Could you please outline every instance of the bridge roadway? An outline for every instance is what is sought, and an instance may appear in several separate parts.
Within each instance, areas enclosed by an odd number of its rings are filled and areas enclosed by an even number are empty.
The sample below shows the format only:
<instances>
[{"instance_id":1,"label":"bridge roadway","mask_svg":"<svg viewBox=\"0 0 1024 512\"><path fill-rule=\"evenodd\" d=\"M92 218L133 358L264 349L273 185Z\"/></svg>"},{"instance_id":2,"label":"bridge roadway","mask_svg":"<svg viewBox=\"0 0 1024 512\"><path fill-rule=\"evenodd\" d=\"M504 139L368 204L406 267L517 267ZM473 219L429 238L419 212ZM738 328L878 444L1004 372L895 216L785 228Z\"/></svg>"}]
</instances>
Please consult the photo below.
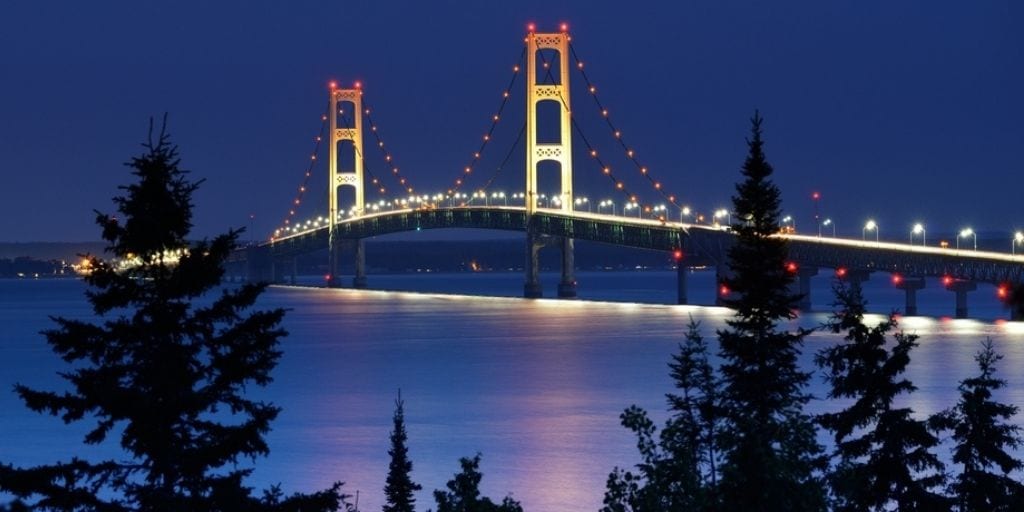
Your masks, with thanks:
<instances>
[{"instance_id":1,"label":"bridge roadway","mask_svg":"<svg viewBox=\"0 0 1024 512\"><path fill-rule=\"evenodd\" d=\"M342 240L356 241L376 236L417 230L447 228L475 228L526 232L543 237L576 239L667 252L682 248L687 258L700 257L715 262L723 272L727 250L736 237L727 229L703 225L645 219L577 211L570 214L559 210L539 210L529 219L524 207L504 206L469 206L395 210L346 219L337 225L337 236ZM875 271L890 272L909 279L932 277L943 278L944 284L953 291L962 283L1024 283L1024 257L994 252L917 246L901 243L879 242L790 234L779 234L789 241L790 259L799 267L800 282L817 273L818 267L838 269L856 283ZM276 239L235 255L234 263L241 264L249 278L267 275L265 271L254 268L270 262L293 259L298 255L328 248L328 228L324 226ZM684 301L686 291L680 290L680 302ZM802 281L800 288L807 291L809 285ZM912 290L908 289L908 310L910 305ZM680 276L680 286L685 286L684 278Z\"/></svg>"}]
</instances>

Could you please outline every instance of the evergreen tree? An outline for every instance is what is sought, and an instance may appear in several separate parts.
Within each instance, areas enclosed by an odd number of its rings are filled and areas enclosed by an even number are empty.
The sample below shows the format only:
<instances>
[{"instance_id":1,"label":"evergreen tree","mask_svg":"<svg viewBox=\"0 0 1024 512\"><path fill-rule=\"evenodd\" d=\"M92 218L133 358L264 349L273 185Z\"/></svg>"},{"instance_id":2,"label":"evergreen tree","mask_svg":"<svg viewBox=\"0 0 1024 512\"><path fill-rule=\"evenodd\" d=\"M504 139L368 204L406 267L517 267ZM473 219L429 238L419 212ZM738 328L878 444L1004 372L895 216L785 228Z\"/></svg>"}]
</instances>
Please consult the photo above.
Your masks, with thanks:
<instances>
[{"instance_id":1,"label":"evergreen tree","mask_svg":"<svg viewBox=\"0 0 1024 512\"><path fill-rule=\"evenodd\" d=\"M496 504L489 498L480 496L479 485L483 475L479 472L480 455L479 453L472 458L460 458L461 472L457 474L446 485L448 491L434 490L434 496L438 507L436 512L522 512L523 510L520 504L509 496L504 497L501 504Z\"/></svg>"},{"instance_id":2,"label":"evergreen tree","mask_svg":"<svg viewBox=\"0 0 1024 512\"><path fill-rule=\"evenodd\" d=\"M393 429L390 435L391 448L387 451L391 459L384 489L386 502L383 508L383 512L411 512L415 510L415 500L413 493L423 488L411 480L412 462L408 457L407 438L404 419L404 404L399 390L399 395L395 403L395 411L393 417Z\"/></svg>"},{"instance_id":3,"label":"evergreen tree","mask_svg":"<svg viewBox=\"0 0 1024 512\"><path fill-rule=\"evenodd\" d=\"M39 391L18 383L16 392L31 410L59 416L66 422L95 421L84 442L97 445L116 435L129 460L91 462L79 459L27 469L0 466L0 489L41 510L181 511L336 510L345 502L339 484L319 493L286 497L275 487L257 497L243 484L252 469L238 469L239 459L266 455L269 450L264 438L280 409L272 404L245 398L247 385L266 386L281 354L278 340L287 333L279 325L285 311L251 309L265 286L253 284L223 291L199 305L193 304L220 284L223 264L234 247L239 231L230 231L209 241L191 243L186 239L192 226L192 195L200 184L188 180L164 129L155 143L151 136L142 154L128 162L137 181L121 188L126 194L114 198L119 216L96 213L113 262L90 256L87 297L100 322L55 318L56 327L43 332L52 348L71 367L60 375L68 382L66 392Z\"/></svg>"},{"instance_id":4,"label":"evergreen tree","mask_svg":"<svg viewBox=\"0 0 1024 512\"><path fill-rule=\"evenodd\" d=\"M785 240L776 236L780 230L780 191L770 179L773 170L763 153L762 119L756 111L752 121L752 136L748 141L749 152L742 169L744 179L736 185L737 193L733 198L736 240L727 255L732 275L724 282L737 296L724 302L736 311L726 330L719 330L724 426L721 442L723 460L720 493L725 510L819 510L825 507L825 491L818 473L824 468L825 462L812 418L802 411L810 396L804 391L811 373L799 370L797 361L803 340L810 331L801 328L791 333L778 327L778 322L792 320L799 296L789 293L793 277L786 267L787 247Z\"/></svg>"},{"instance_id":5,"label":"evergreen tree","mask_svg":"<svg viewBox=\"0 0 1024 512\"><path fill-rule=\"evenodd\" d=\"M834 333L846 333L845 342L825 349L816 355L816 361L824 370L830 387L829 399L853 400L845 410L821 415L818 421L834 435L836 464L828 477L834 499L833 508L838 511L889 510L894 504L902 511L929 510L949 510L949 500L934 490L943 483L943 463L930 451L940 443L928 422L914 419L911 408L893 406L898 397L914 392L916 388L903 374L910 360L910 351L916 344L916 336L897 332L891 352L886 348L887 334L898 326L893 316L873 327L864 325L865 306L859 288L847 286L840 282L835 287L838 308L828 325Z\"/></svg>"},{"instance_id":6,"label":"evergreen tree","mask_svg":"<svg viewBox=\"0 0 1024 512\"><path fill-rule=\"evenodd\" d=\"M1009 476L1011 472L1021 470L1024 466L1020 460L1013 457L1007 450L1019 448L1022 443L1019 426L1007 422L1019 411L1017 406L994 401L993 392L1005 386L1005 381L995 377L995 364L1003 357L995 353L991 339L984 341L982 349L975 357L980 374L962 381L959 386L961 396L959 402L951 412L953 423L953 438L956 442L953 459L954 463L963 465L963 470L950 487L951 492L955 495L960 510L966 512L978 512L1024 510L1024 485Z\"/></svg>"},{"instance_id":7,"label":"evergreen tree","mask_svg":"<svg viewBox=\"0 0 1024 512\"><path fill-rule=\"evenodd\" d=\"M678 394L666 394L671 415L656 442L656 428L644 410L636 406L629 407L620 417L623 425L635 433L642 462L637 465L636 473L615 468L608 478L602 512L677 511L714 510L717 479L717 438L719 427L718 383L707 357L707 346L699 332L699 324L691 319L685 341L669 365Z\"/></svg>"}]
</instances>

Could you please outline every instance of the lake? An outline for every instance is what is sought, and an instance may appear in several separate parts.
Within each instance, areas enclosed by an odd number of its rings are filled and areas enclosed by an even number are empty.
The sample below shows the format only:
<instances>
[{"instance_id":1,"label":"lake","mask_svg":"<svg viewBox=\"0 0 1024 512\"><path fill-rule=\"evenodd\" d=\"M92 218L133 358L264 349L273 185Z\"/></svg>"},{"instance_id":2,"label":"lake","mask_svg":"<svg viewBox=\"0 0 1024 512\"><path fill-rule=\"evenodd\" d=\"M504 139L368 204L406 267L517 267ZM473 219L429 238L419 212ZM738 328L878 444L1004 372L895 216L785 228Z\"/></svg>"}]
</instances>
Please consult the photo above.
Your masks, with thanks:
<instances>
[{"instance_id":1,"label":"lake","mask_svg":"<svg viewBox=\"0 0 1024 512\"><path fill-rule=\"evenodd\" d=\"M501 273L461 274L370 275L371 290L274 286L261 298L261 307L289 307L282 357L271 386L252 393L285 408L268 437L271 455L258 461L251 483L259 489L278 482L286 492L316 490L342 479L346 493L358 492L361 510L379 510L388 462L387 450L394 400L400 387L405 402L413 480L425 487L417 496L420 511L434 507L431 490L442 488L458 468L457 458L482 453L483 493L497 499L510 492L529 511L598 510L607 477L614 466L630 466L638 462L632 435L619 425L618 414L632 403L649 409L659 424L664 420L665 393L672 390L667 365L691 316L714 347L714 331L723 327L731 311L717 307L668 305L675 299L674 271L578 273L581 300L521 300L522 275ZM29 412L9 390L16 381L41 389L58 389L62 383L54 373L64 368L37 332L52 325L47 315L90 318L82 282L71 280L4 280L0 282L0 438L0 461L29 465L68 459L71 453L94 458L119 456L111 446L82 446L83 424L63 425L60 420ZM1004 357L999 369L1011 384L999 398L1022 404L1024 396L1024 324L1007 321L990 285L970 295L972 320L952 320L953 295L931 281L918 297L922 317L902 318L902 327L921 336L907 374L920 389L908 402L924 415L953 405L958 381L974 372L973 356L982 340L990 336ZM902 306L902 293L890 286L884 273L864 285L870 311L883 313ZM816 277L812 294L817 310L802 315L792 324L816 328L828 319L829 279ZM714 302L714 272L697 270L689 277L690 297L701 304ZM839 340L838 336L818 331L806 341L803 362L809 369L812 353ZM811 412L831 411L838 404L813 401ZM545 274L545 292L556 290L557 275ZM821 397L826 389L816 375L811 392Z\"/></svg>"}]
</instances>

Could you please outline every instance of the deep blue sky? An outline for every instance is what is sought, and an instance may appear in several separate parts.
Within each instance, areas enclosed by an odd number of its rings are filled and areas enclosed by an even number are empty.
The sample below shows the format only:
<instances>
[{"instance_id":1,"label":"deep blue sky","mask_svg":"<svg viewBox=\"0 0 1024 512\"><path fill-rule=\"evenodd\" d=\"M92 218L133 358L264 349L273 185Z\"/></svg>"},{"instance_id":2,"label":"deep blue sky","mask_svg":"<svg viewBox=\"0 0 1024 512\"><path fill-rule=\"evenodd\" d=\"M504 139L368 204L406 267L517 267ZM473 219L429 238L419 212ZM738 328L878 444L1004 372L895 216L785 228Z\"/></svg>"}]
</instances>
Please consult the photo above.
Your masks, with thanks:
<instances>
[{"instance_id":1,"label":"deep blue sky","mask_svg":"<svg viewBox=\"0 0 1024 512\"><path fill-rule=\"evenodd\" d=\"M643 162L688 203L704 211L727 204L744 154L749 115L758 107L766 118L766 150L784 194L784 208L796 215L804 231L811 222L811 191L822 192L821 212L836 218L841 231L858 232L865 218L876 218L884 236L905 233L914 221L923 220L932 234L968 225L988 231L1024 227L1020 197L1024 180L1024 8L1016 1L871 1L487 2L55 2L15 0L0 4L0 241L94 240L91 209L112 210L109 198L129 177L123 165L145 137L148 116L167 112L186 167L207 181L196 197L196 235L204 236L246 224L255 213L255 232L263 236L281 221L300 181L326 98L325 82L363 80L375 120L402 170L421 191L445 189L475 150L521 50L525 23L535 20L541 30L569 22L576 46L614 119ZM473 183L480 184L497 166L523 121L523 91L519 88ZM589 137L609 156L615 150L607 130L595 120L590 98L577 92L573 105ZM614 195L588 158L576 161L576 191L596 199ZM611 162L615 171L653 202L656 197L621 158ZM306 208L326 203L323 166L316 169ZM497 181L509 190L522 190L522 158ZM371 169L383 169L370 147Z\"/></svg>"}]
</instances>

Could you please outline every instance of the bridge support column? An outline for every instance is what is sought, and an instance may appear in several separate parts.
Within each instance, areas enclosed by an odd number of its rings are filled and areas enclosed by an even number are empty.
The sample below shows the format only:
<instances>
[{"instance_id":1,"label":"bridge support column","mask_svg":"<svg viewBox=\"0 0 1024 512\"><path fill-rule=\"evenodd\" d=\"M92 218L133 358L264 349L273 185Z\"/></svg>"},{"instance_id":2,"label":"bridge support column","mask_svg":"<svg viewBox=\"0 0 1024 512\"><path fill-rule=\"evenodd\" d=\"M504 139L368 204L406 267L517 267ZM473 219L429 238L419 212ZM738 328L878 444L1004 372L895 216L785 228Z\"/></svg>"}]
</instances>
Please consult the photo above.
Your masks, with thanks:
<instances>
[{"instance_id":1,"label":"bridge support column","mask_svg":"<svg viewBox=\"0 0 1024 512\"><path fill-rule=\"evenodd\" d=\"M524 287L524 298L540 298L543 296L542 287L539 274L539 252L544 244L540 236L532 228L528 228L527 232L526 247L526 256L525 267L526 279Z\"/></svg>"},{"instance_id":2,"label":"bridge support column","mask_svg":"<svg viewBox=\"0 0 1024 512\"><path fill-rule=\"evenodd\" d=\"M561 279L558 288L558 298L573 298L577 297L577 283L574 276L574 240L571 238L563 237L560 242L562 260Z\"/></svg>"},{"instance_id":3,"label":"bridge support column","mask_svg":"<svg viewBox=\"0 0 1024 512\"><path fill-rule=\"evenodd\" d=\"M246 249L246 280L253 283L271 280L273 278L272 269L272 261L269 247L263 247L255 246Z\"/></svg>"},{"instance_id":4,"label":"bridge support column","mask_svg":"<svg viewBox=\"0 0 1024 512\"><path fill-rule=\"evenodd\" d=\"M353 287L358 289L367 288L367 280L365 264L365 244L363 239L355 240L354 251L355 275L353 279Z\"/></svg>"},{"instance_id":5,"label":"bridge support column","mask_svg":"<svg viewBox=\"0 0 1024 512\"><path fill-rule=\"evenodd\" d=\"M340 239L332 235L329 238L329 247L328 278L326 284L327 288L338 288L342 287L342 282L340 277L342 244Z\"/></svg>"},{"instance_id":6,"label":"bridge support column","mask_svg":"<svg viewBox=\"0 0 1024 512\"><path fill-rule=\"evenodd\" d=\"M925 279L922 277L901 277L895 284L897 288L905 291L905 307L904 314L908 316L917 316L918 310L916 296L917 291L925 287Z\"/></svg>"},{"instance_id":7,"label":"bridge support column","mask_svg":"<svg viewBox=\"0 0 1024 512\"><path fill-rule=\"evenodd\" d=\"M798 310L806 312L811 310L812 305L811 296L811 290L810 286L812 277L818 275L819 271L818 267L806 266L808 267L800 266L796 272L796 279L793 291L801 296L797 305Z\"/></svg>"},{"instance_id":8,"label":"bridge support column","mask_svg":"<svg viewBox=\"0 0 1024 512\"><path fill-rule=\"evenodd\" d=\"M726 306L725 301L733 298L732 292L726 283L726 280L732 275L727 265L718 265L716 268L716 285L715 306Z\"/></svg>"},{"instance_id":9,"label":"bridge support column","mask_svg":"<svg viewBox=\"0 0 1024 512\"><path fill-rule=\"evenodd\" d=\"M977 289L977 285L974 281L955 279L949 279L944 281L945 288L955 293L956 301L955 318L961 319L968 317L967 297L967 293Z\"/></svg>"},{"instance_id":10,"label":"bridge support column","mask_svg":"<svg viewBox=\"0 0 1024 512\"><path fill-rule=\"evenodd\" d=\"M289 273L289 284L293 285L297 285L297 278L298 258L294 257L288 260L287 265Z\"/></svg>"},{"instance_id":11,"label":"bridge support column","mask_svg":"<svg viewBox=\"0 0 1024 512\"><path fill-rule=\"evenodd\" d=\"M677 304L683 305L689 303L687 293L687 276L688 268L684 265L682 261L678 261L676 270L677 298Z\"/></svg>"}]
</instances>

